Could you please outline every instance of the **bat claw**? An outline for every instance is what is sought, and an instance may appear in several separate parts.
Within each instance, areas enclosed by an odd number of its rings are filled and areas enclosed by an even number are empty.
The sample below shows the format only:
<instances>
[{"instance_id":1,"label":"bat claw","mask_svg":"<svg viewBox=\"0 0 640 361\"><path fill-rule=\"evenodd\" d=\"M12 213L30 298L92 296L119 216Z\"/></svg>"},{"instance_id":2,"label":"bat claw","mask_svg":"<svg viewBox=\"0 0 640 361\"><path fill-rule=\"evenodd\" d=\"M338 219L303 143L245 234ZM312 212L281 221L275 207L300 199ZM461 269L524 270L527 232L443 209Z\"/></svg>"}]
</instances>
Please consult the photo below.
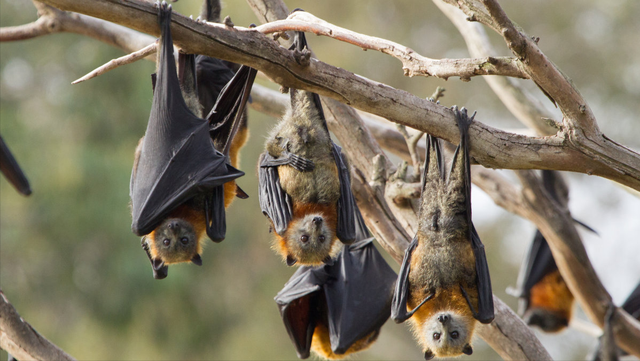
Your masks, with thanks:
<instances>
[{"instance_id":1,"label":"bat claw","mask_svg":"<svg viewBox=\"0 0 640 361\"><path fill-rule=\"evenodd\" d=\"M312 171L315 167L313 161L308 160L304 158L294 154L290 154L291 160L290 165L299 171L303 172L308 171Z\"/></svg>"}]
</instances>

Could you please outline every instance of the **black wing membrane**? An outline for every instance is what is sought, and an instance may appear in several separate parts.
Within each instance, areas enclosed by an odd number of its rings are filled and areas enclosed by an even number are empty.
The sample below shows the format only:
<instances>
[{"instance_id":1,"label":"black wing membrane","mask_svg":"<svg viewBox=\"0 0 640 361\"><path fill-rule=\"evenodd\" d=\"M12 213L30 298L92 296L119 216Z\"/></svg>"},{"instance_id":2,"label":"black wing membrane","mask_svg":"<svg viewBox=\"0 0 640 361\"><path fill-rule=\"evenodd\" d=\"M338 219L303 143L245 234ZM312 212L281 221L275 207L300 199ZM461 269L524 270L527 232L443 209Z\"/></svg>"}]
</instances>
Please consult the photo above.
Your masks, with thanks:
<instances>
[{"instance_id":1,"label":"black wing membrane","mask_svg":"<svg viewBox=\"0 0 640 361\"><path fill-rule=\"evenodd\" d=\"M28 180L6 144L0 135L0 169L6 178L14 187L18 192L26 196L30 195L32 192Z\"/></svg>"},{"instance_id":2,"label":"black wing membrane","mask_svg":"<svg viewBox=\"0 0 640 361\"><path fill-rule=\"evenodd\" d=\"M261 156L258 170L259 178L259 201L262 212L273 222L274 230L277 234L284 234L292 217L292 202L291 198L281 187L277 167L270 166L271 162L275 160L268 152L264 152Z\"/></svg>"},{"instance_id":3,"label":"black wing membrane","mask_svg":"<svg viewBox=\"0 0 640 361\"><path fill-rule=\"evenodd\" d=\"M333 264L315 267L305 266L299 268L275 299L279 307L286 328L296 348L299 358L308 358L314 328L318 322L326 323L329 330L332 351L337 354L343 354L356 342L381 327L389 317L394 280L398 277L378 252L372 242L374 238L359 238L356 243L344 247ZM354 216L358 221L357 234L365 237L369 235L360 213L357 207Z\"/></svg>"},{"instance_id":4,"label":"black wing membrane","mask_svg":"<svg viewBox=\"0 0 640 361\"><path fill-rule=\"evenodd\" d=\"M476 267L476 274L478 297L478 310L474 317L481 323L490 323L494 318L494 310L493 297L490 276L484 247L475 228L472 221L471 206L471 178L469 148L469 136L468 131L475 114L468 118L466 109L459 110L455 106L453 110L456 116L459 130L461 135L461 139L454 156L454 164L460 151L462 154L465 171L464 173L465 179L464 185L467 216L471 244L475 259ZM473 305L470 304L470 309L474 309Z\"/></svg>"},{"instance_id":5,"label":"black wing membrane","mask_svg":"<svg viewBox=\"0 0 640 361\"><path fill-rule=\"evenodd\" d=\"M424 302L410 311L407 310L409 291L409 280L408 278L410 269L411 257L412 253L418 244L418 238L416 236L405 251L405 253L398 276L394 291L391 308L391 318L397 323L402 323L412 316Z\"/></svg>"},{"instance_id":6,"label":"black wing membrane","mask_svg":"<svg viewBox=\"0 0 640 361\"><path fill-rule=\"evenodd\" d=\"M355 216L357 207L356 202L351 189L350 178L350 172L346 158L341 152L341 148L332 142L333 146L333 154L337 165L340 185L340 196L338 200L338 216L336 234L339 240L345 244L350 244L354 242L356 238L356 221ZM358 209L357 214L360 213Z\"/></svg>"},{"instance_id":7,"label":"black wing membrane","mask_svg":"<svg viewBox=\"0 0 640 361\"><path fill-rule=\"evenodd\" d=\"M209 122L194 115L187 106L182 96L173 56L173 44L170 31L171 17L171 6L161 5L159 11L159 22L161 30L161 38L159 44L159 63L151 113L140 156L136 176L132 178L132 210L133 218L132 231L140 236L150 233L173 209L198 194L209 194L214 188L245 174L227 164L226 157L215 149L209 135Z\"/></svg>"}]
</instances>

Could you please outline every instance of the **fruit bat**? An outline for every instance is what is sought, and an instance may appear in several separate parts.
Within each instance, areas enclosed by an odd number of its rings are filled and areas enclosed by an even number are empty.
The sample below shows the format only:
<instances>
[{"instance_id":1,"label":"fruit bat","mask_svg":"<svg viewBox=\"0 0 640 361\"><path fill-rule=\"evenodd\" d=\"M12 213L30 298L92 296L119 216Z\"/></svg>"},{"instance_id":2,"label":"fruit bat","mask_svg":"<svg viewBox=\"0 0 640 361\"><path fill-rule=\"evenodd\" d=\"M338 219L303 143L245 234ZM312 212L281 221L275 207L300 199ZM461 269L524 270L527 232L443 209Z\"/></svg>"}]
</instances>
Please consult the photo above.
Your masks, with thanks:
<instances>
[{"instance_id":1,"label":"fruit bat","mask_svg":"<svg viewBox=\"0 0 640 361\"><path fill-rule=\"evenodd\" d=\"M262 212L269 218L276 236L274 249L282 255L288 265L318 265L331 259L340 250L335 242L336 238L346 245L355 240L355 220L354 216L355 202L350 185L350 173L346 158L341 152L341 148L331 141L319 96L313 93L290 88L291 108L271 132L266 143L266 150L260 157L258 170L259 178L259 199ZM308 51L304 33L298 32L292 50L299 52Z\"/></svg>"},{"instance_id":2,"label":"fruit bat","mask_svg":"<svg viewBox=\"0 0 640 361\"><path fill-rule=\"evenodd\" d=\"M564 280L559 271L547 242L539 230L536 233L527 257L520 274L518 283L519 313L528 325L539 327L543 332L558 332L567 327L572 316L574 297ZM558 172L543 170L542 175L543 186L553 199L559 200L558 190ZM582 223L574 220L578 224L595 233L593 229Z\"/></svg>"},{"instance_id":3,"label":"fruit bat","mask_svg":"<svg viewBox=\"0 0 640 361\"><path fill-rule=\"evenodd\" d=\"M483 323L489 323L495 318L490 277L484 248L472 222L470 195L471 190L468 129L475 115L469 118L465 108L452 107L460 133L460 142L455 152L448 177L445 176L444 162L440 149L439 140L429 135L422 183L422 200L419 213L418 231L405 253L394 292L391 316L398 323L409 320L416 336L424 351L424 357L428 360L434 357L449 357L472 353L471 339L477 320Z\"/></svg>"},{"instance_id":4,"label":"fruit bat","mask_svg":"<svg viewBox=\"0 0 640 361\"><path fill-rule=\"evenodd\" d=\"M358 209L356 207L356 242L351 245L345 245L333 263L319 266L303 266L298 269L275 298L288 333L295 346L299 358L304 359L308 357L311 349L321 357L328 359L337 359L368 348L378 337L380 329L389 317L392 293L396 275L379 253L374 246Z\"/></svg>"},{"instance_id":5,"label":"fruit bat","mask_svg":"<svg viewBox=\"0 0 640 361\"><path fill-rule=\"evenodd\" d=\"M12 184L17 191L23 195L27 196L32 193L29 183L25 175L19 165L0 135L0 170L8 181Z\"/></svg>"},{"instance_id":6,"label":"fruit bat","mask_svg":"<svg viewBox=\"0 0 640 361\"><path fill-rule=\"evenodd\" d=\"M171 7L164 3L159 6L159 21L161 32L158 52L157 71L154 82L153 102L147 130L136 151L130 189L132 204L132 231L142 237L142 245L151 261L155 279L167 277L168 265L181 262L192 262L200 266L202 261L200 256L205 234L216 243L222 241L226 233L224 184L245 174L229 164L230 141L237 131L240 118L256 73L253 69L245 67L240 69L221 92L207 119L201 119L194 97L197 86L194 61L188 57L181 57L181 82L176 71L170 27L171 23ZM233 123L222 153L216 149L211 134L228 122Z\"/></svg>"},{"instance_id":7,"label":"fruit bat","mask_svg":"<svg viewBox=\"0 0 640 361\"><path fill-rule=\"evenodd\" d=\"M608 311L605 317L605 326L593 356L593 361L611 361L618 360L619 356L629 355L624 351L616 346L612 326L612 322L615 315L615 307L611 307ZM640 321L640 282L621 306L630 316Z\"/></svg>"}]
</instances>

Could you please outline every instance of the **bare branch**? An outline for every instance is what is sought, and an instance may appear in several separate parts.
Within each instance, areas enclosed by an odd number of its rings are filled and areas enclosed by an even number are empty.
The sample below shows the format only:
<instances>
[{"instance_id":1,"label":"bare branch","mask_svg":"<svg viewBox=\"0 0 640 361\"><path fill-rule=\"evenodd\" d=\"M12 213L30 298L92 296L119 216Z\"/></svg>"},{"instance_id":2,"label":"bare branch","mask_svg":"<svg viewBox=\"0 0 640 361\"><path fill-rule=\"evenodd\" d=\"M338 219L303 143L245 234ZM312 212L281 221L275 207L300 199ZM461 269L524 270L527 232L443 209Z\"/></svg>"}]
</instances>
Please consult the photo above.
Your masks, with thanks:
<instances>
[{"instance_id":1,"label":"bare branch","mask_svg":"<svg viewBox=\"0 0 640 361\"><path fill-rule=\"evenodd\" d=\"M71 356L67 354L38 333L33 327L23 320L0 289L0 347L19 360L75 360Z\"/></svg>"},{"instance_id":2,"label":"bare branch","mask_svg":"<svg viewBox=\"0 0 640 361\"><path fill-rule=\"evenodd\" d=\"M504 77L491 77L485 76L483 78L513 115L523 123L541 135L552 135L557 133L559 129L559 124L552 120L552 116L538 100L525 88L512 79ZM465 41L471 57L483 57L496 56L497 53L491 44L482 25L468 21L464 13L455 7L445 4L443 0L433 0L434 4L442 11L457 28Z\"/></svg>"},{"instance_id":3,"label":"bare branch","mask_svg":"<svg viewBox=\"0 0 640 361\"><path fill-rule=\"evenodd\" d=\"M85 81L103 74L111 70L124 65L132 63L148 56L157 52L157 42L149 45L137 51L125 56L114 59L103 65L97 68L86 75L72 82L72 84L77 84L81 82Z\"/></svg>"},{"instance_id":4,"label":"bare branch","mask_svg":"<svg viewBox=\"0 0 640 361\"><path fill-rule=\"evenodd\" d=\"M404 74L411 77L416 75L436 77L446 79L453 76L458 76L464 81L469 81L471 77L481 75L500 75L527 79L527 75L522 72L516 59L508 57L489 57L481 59L432 59L416 53L411 49L400 44L385 39L361 34L333 25L306 12L294 12L285 20L274 21L257 27L256 30L266 34L287 31L298 31L311 32L317 35L325 36L357 46L365 50L375 50L392 56L401 61L403 65Z\"/></svg>"},{"instance_id":5,"label":"bare branch","mask_svg":"<svg viewBox=\"0 0 640 361\"><path fill-rule=\"evenodd\" d=\"M33 38L40 36L49 34L51 31L49 27L49 23L46 18L40 18L36 21L28 24L18 26L10 27L6 27L0 28L0 42L16 41L25 40Z\"/></svg>"},{"instance_id":6,"label":"bare branch","mask_svg":"<svg viewBox=\"0 0 640 361\"><path fill-rule=\"evenodd\" d=\"M437 137L457 143L458 132L452 112L448 109L400 90L375 82L342 69L314 60L307 66L298 64L292 53L254 30L199 23L174 13L172 29L175 43L186 52L209 55L233 62L246 64L262 71L277 83L285 86L312 91L405 125L427 132ZM563 130L553 137L535 138L506 133L476 121L471 125L470 134L474 141L471 148L471 153L475 160L490 168L567 170L597 175L611 179L636 189L640 189L640 156L603 137L587 140L580 137L582 133ZM158 33L155 8L151 4L137 0L45 0L44 2L69 10L83 12L154 34ZM612 157L613 153L627 156ZM602 156L594 157L595 152Z\"/></svg>"}]
</instances>

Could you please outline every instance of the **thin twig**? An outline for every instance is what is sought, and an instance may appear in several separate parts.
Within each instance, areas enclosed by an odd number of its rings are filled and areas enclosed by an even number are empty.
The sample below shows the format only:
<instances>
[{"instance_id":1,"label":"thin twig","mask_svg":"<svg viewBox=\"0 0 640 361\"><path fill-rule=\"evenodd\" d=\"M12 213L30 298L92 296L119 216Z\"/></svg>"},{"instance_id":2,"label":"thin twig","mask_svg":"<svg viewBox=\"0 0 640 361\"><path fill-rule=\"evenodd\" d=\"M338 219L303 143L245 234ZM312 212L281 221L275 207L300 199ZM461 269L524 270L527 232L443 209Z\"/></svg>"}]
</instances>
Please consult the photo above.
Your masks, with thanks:
<instances>
[{"instance_id":1,"label":"thin twig","mask_svg":"<svg viewBox=\"0 0 640 361\"><path fill-rule=\"evenodd\" d=\"M125 56L114 59L99 67L82 77L72 82L71 84L77 84L93 78L103 74L120 66L126 65L135 62L148 56L156 52L157 50L157 41L137 51L132 53Z\"/></svg>"}]
</instances>

